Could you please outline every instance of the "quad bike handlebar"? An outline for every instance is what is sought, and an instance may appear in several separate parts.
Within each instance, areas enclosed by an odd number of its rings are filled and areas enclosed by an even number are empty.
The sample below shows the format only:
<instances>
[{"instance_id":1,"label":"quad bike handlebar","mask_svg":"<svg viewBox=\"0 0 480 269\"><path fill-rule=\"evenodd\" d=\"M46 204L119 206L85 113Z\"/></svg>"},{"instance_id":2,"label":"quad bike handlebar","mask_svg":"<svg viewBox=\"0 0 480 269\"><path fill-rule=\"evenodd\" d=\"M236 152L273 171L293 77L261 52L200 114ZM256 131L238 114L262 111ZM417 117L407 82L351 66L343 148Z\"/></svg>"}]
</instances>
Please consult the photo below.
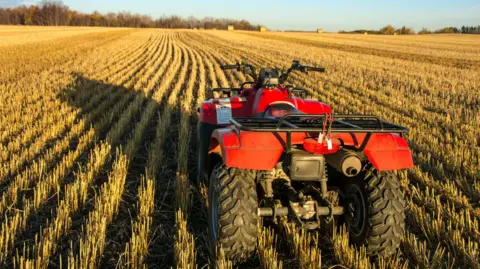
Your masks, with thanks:
<instances>
[{"instance_id":1,"label":"quad bike handlebar","mask_svg":"<svg viewBox=\"0 0 480 269\"><path fill-rule=\"evenodd\" d=\"M288 79L289 75L292 71L299 71L303 73L314 72L325 72L325 68L321 67L316 67L303 65L297 60L293 60L291 67L287 69L283 68L279 73L277 68L276 70L279 75L279 83L282 84ZM229 70L234 69L245 74L250 75L256 82L258 78L258 75L254 66L250 64L243 60L233 65L222 65L221 68L223 70Z\"/></svg>"},{"instance_id":2,"label":"quad bike handlebar","mask_svg":"<svg viewBox=\"0 0 480 269\"><path fill-rule=\"evenodd\" d=\"M321 67L315 67L302 65L299 60L293 60L291 67L285 71L284 69L280 77L281 84L282 83L286 81L287 81L289 74L293 71L299 71L303 73L314 72L325 72L325 68Z\"/></svg>"},{"instance_id":3,"label":"quad bike handlebar","mask_svg":"<svg viewBox=\"0 0 480 269\"><path fill-rule=\"evenodd\" d=\"M303 67L305 71L306 72L310 71L317 72L325 72L325 68L319 67L313 67L307 66L303 66Z\"/></svg>"},{"instance_id":4,"label":"quad bike handlebar","mask_svg":"<svg viewBox=\"0 0 480 269\"><path fill-rule=\"evenodd\" d=\"M295 70L297 70L303 72L313 71L316 72L325 72L325 68L321 67L315 67L302 65L299 60L293 60L292 65L287 71L288 72Z\"/></svg>"},{"instance_id":5,"label":"quad bike handlebar","mask_svg":"<svg viewBox=\"0 0 480 269\"><path fill-rule=\"evenodd\" d=\"M235 70L251 76L255 81L257 78L256 70L254 66L245 62L245 61L242 60L233 65L222 65L220 66L222 70L228 70L235 69Z\"/></svg>"}]
</instances>

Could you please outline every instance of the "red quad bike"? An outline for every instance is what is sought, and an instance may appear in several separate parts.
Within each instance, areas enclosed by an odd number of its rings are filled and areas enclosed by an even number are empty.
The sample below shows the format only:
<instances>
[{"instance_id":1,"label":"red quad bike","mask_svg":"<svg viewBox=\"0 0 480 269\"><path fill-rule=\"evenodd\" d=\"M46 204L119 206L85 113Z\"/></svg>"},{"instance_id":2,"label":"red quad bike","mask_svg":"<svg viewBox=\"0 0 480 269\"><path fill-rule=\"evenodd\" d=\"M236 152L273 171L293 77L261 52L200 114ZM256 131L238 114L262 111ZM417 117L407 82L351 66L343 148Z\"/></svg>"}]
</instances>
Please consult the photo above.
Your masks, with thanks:
<instances>
[{"instance_id":1,"label":"red quad bike","mask_svg":"<svg viewBox=\"0 0 480 269\"><path fill-rule=\"evenodd\" d=\"M412 156L406 141L402 136L408 132L407 128L385 122L374 115L334 115L330 106L321 102L294 97L294 93L306 90L284 84L292 71L311 72L325 72L324 68L304 66L295 60L289 69L262 68L257 76L253 66L244 62L222 66L223 70L234 69L251 76L255 82L244 82L240 88L222 88L212 89L223 97L202 102L200 109L200 121L198 133L198 184L204 181L209 182L208 197L208 213L210 250L213 257L221 247L227 258L237 263L244 262L256 249L259 218L269 218L275 223L277 217L287 216L307 230L319 228L322 219L327 222L337 216L347 225L351 242L365 246L369 256L388 256L395 253L404 235L405 223L405 203L398 179L393 170L406 169L413 166ZM340 202L333 204L329 197L336 194Z\"/></svg>"}]
</instances>

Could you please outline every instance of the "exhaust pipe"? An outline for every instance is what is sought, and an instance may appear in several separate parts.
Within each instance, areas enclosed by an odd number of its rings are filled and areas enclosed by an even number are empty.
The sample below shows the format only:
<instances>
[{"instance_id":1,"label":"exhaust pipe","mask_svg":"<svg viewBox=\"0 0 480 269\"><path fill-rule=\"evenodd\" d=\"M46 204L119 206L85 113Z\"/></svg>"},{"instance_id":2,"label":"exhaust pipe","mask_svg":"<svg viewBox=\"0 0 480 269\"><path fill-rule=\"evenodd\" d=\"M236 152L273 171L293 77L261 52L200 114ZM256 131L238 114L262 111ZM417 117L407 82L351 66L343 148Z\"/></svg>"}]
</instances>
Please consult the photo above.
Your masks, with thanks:
<instances>
[{"instance_id":1,"label":"exhaust pipe","mask_svg":"<svg viewBox=\"0 0 480 269\"><path fill-rule=\"evenodd\" d=\"M348 150L344 149L340 149L339 151L333 154L324 155L327 162L331 166L348 177L353 177L359 174L361 170L362 166L361 160L355 152Z\"/></svg>"}]
</instances>

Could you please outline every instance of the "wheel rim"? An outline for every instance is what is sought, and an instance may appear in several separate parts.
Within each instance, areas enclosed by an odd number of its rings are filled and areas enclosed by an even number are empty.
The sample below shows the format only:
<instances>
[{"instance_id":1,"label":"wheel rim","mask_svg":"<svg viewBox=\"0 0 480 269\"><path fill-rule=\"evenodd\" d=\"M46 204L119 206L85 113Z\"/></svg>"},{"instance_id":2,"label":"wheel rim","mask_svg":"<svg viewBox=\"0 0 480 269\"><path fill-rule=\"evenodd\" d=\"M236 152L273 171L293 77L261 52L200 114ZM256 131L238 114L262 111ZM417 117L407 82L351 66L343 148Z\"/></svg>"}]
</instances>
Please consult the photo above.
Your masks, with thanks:
<instances>
[{"instance_id":1,"label":"wheel rim","mask_svg":"<svg viewBox=\"0 0 480 269\"><path fill-rule=\"evenodd\" d=\"M356 184L352 184L347 187L346 196L346 221L348 225L350 234L356 237L361 236L366 226L366 221L367 213L366 202L364 194L362 187Z\"/></svg>"}]
</instances>

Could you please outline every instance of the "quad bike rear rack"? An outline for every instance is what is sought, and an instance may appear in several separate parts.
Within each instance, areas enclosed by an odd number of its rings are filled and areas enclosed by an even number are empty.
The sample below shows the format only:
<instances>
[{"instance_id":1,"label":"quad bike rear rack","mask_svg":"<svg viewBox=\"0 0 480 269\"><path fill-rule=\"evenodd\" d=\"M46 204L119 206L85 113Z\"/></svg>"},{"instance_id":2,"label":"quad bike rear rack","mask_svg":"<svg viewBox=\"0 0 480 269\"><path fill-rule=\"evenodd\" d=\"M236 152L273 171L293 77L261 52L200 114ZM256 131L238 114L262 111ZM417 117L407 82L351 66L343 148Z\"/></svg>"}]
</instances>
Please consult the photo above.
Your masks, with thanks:
<instances>
[{"instance_id":1,"label":"quad bike rear rack","mask_svg":"<svg viewBox=\"0 0 480 269\"><path fill-rule=\"evenodd\" d=\"M325 131L325 121L328 120L326 114L289 114L279 118L236 118L229 120L239 131L258 132L286 132L286 152L290 152L291 148L291 132L320 132ZM410 132L408 128L383 121L379 117L372 115L353 115L331 114L332 121L328 131L332 133L365 133L366 137L357 151L363 151L367 145L373 133L395 133L401 135Z\"/></svg>"}]
</instances>

